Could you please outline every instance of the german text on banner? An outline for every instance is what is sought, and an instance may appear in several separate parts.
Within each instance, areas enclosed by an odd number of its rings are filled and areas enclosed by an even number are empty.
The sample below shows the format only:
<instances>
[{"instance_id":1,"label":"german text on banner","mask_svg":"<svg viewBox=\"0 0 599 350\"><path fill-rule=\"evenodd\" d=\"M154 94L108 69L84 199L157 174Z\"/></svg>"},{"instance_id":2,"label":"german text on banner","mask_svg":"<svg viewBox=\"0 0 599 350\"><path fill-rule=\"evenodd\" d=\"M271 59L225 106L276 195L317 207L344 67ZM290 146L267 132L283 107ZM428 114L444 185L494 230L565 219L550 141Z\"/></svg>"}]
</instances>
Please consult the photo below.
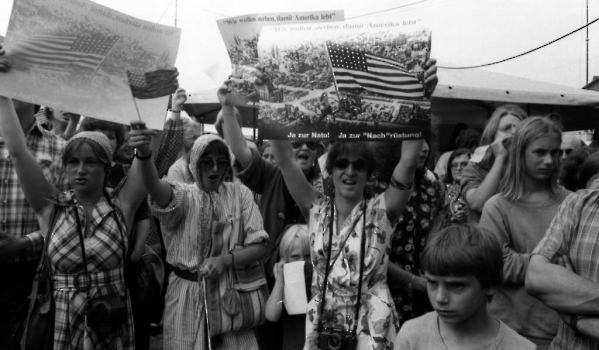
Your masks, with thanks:
<instances>
[{"instance_id":1,"label":"german text on banner","mask_svg":"<svg viewBox=\"0 0 599 350\"><path fill-rule=\"evenodd\" d=\"M143 72L161 72L173 67L177 55L181 32L179 29L140 20L87 0L15 0L4 47L12 69L0 78L0 95L55 108L61 110L110 121L124 123L137 118L137 112L127 78L127 71ZM168 101L167 91L142 85L137 87L138 97L145 99L137 101L141 117L150 128L162 129Z\"/></svg>"}]
</instances>

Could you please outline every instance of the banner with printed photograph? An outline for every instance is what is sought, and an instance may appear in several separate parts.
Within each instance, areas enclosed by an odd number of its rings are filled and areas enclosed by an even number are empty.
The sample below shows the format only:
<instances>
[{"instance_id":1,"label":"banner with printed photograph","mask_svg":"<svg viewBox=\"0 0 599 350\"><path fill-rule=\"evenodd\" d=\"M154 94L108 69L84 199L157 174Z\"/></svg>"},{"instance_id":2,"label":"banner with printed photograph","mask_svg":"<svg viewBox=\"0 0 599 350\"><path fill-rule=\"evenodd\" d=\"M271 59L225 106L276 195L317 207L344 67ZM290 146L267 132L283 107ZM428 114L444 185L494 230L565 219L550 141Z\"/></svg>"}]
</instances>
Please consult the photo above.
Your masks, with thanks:
<instances>
[{"instance_id":1,"label":"banner with printed photograph","mask_svg":"<svg viewBox=\"0 0 599 350\"><path fill-rule=\"evenodd\" d=\"M134 72L138 82L137 91L139 96L150 99L136 100L139 113L149 128L162 129L169 97L152 98L164 93L144 83L163 79L165 70L173 67L177 55L181 32L179 29L140 20L87 0L15 0L4 47L13 69L0 77L0 95L95 118L127 124L138 116L127 78L127 71Z\"/></svg>"},{"instance_id":2,"label":"banner with printed photograph","mask_svg":"<svg viewBox=\"0 0 599 350\"><path fill-rule=\"evenodd\" d=\"M260 78L255 86L258 93L260 110L258 126L261 137L265 139L279 139L283 138L325 140L397 140L427 138L430 133L430 98L426 96L423 81L423 67L430 54L431 36L430 30L422 25L420 20L399 20L388 22L310 24L266 27L261 32L258 48Z\"/></svg>"},{"instance_id":3,"label":"banner with printed photograph","mask_svg":"<svg viewBox=\"0 0 599 350\"><path fill-rule=\"evenodd\" d=\"M218 20L217 24L226 47L232 64L231 83L233 90L229 97L230 102L238 106L258 107L261 101L260 94L254 86L261 83L261 79L266 79L261 68L261 62L258 55L258 44L263 27L293 24L320 23L344 21L344 13L341 9L337 11L315 11L284 13L252 14ZM279 66L279 61L275 58L267 62L271 65Z\"/></svg>"}]
</instances>

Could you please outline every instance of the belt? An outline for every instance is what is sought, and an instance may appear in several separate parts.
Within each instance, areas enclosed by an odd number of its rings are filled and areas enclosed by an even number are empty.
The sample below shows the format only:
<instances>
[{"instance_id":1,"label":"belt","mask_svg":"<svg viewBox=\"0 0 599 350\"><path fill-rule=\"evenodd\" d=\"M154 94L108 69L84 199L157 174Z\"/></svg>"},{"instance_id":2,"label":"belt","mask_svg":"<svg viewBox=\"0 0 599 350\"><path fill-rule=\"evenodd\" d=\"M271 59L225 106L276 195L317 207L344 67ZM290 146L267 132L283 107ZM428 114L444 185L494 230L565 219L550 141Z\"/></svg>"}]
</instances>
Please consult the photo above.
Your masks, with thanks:
<instances>
[{"instance_id":1,"label":"belt","mask_svg":"<svg viewBox=\"0 0 599 350\"><path fill-rule=\"evenodd\" d=\"M177 268L173 266L172 270L175 274L178 277L189 281L196 282L198 281L198 274L190 271Z\"/></svg>"}]
</instances>

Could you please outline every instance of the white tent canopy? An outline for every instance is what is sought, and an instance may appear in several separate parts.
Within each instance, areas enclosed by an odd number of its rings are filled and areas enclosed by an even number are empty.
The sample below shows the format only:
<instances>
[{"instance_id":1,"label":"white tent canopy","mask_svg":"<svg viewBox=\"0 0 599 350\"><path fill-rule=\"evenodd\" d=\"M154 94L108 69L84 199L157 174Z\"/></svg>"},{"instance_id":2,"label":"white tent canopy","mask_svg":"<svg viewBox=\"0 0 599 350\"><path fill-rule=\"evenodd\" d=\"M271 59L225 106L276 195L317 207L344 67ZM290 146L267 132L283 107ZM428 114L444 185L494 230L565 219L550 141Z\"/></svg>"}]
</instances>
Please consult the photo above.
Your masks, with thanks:
<instances>
[{"instance_id":1,"label":"white tent canopy","mask_svg":"<svg viewBox=\"0 0 599 350\"><path fill-rule=\"evenodd\" d=\"M493 101L499 101L515 103L580 106L599 106L599 93L592 91L553 84L477 69L470 69L456 70L439 68L438 73L440 83L433 96L439 98L462 99Z\"/></svg>"}]
</instances>

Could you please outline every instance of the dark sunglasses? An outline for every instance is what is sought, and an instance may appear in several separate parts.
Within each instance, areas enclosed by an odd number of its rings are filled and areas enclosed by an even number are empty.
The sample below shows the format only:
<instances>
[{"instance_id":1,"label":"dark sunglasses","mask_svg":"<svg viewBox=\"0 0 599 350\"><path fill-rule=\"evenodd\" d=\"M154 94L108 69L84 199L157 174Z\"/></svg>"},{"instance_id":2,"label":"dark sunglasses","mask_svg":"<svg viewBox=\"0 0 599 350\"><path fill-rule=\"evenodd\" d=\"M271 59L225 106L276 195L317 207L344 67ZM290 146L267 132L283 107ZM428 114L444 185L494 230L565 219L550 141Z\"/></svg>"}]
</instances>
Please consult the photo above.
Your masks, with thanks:
<instances>
[{"instance_id":1,"label":"dark sunglasses","mask_svg":"<svg viewBox=\"0 0 599 350\"><path fill-rule=\"evenodd\" d=\"M357 171L362 171L366 169L366 161L363 159L358 159L351 162L346 158L339 158L334 161L334 167L340 170L343 170L349 167L350 163L351 164L354 170Z\"/></svg>"},{"instance_id":2,"label":"dark sunglasses","mask_svg":"<svg viewBox=\"0 0 599 350\"><path fill-rule=\"evenodd\" d=\"M217 168L220 172L221 171L228 168L230 165L228 161L226 160L220 160L216 162L213 159L209 158L204 158L199 160L199 162L200 166L206 169L212 169L215 165L215 163Z\"/></svg>"},{"instance_id":3,"label":"dark sunglasses","mask_svg":"<svg viewBox=\"0 0 599 350\"><path fill-rule=\"evenodd\" d=\"M296 141L292 142L292 147L295 148L300 148L305 144L308 148L309 149L313 151L317 149L317 142L311 141L303 141L299 140L301 141Z\"/></svg>"}]
</instances>

